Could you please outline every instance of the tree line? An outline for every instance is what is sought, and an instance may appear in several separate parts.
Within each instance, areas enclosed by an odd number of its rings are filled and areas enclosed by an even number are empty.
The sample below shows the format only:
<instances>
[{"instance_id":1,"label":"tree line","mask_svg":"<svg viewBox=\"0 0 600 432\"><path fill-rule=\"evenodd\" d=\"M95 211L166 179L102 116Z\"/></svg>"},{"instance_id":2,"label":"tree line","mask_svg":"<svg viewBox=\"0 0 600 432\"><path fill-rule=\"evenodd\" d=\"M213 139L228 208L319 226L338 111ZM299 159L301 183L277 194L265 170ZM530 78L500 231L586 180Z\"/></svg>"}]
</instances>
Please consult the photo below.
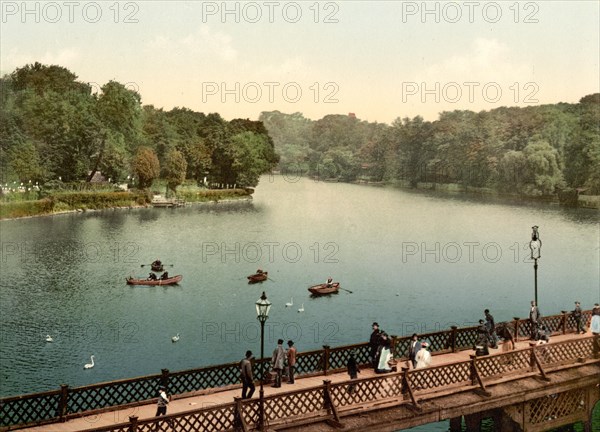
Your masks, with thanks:
<instances>
[{"instance_id":1,"label":"tree line","mask_svg":"<svg viewBox=\"0 0 600 432\"><path fill-rule=\"evenodd\" d=\"M256 187L260 175L269 171L277 165L279 159L274 149L274 143L261 122L239 119L226 121L217 113L206 114L186 108L175 108L169 111L142 104L141 94L116 81L110 81L101 87L101 92L94 93L90 85L80 81L74 73L61 66L35 63L26 65L0 78L0 182L5 183L13 179L43 183L59 180L65 182L90 181L98 170L113 182L122 182L133 177L137 187L148 188L156 178L163 178L172 191L185 180L193 180L200 184L204 183L248 187Z\"/></svg>"},{"instance_id":2,"label":"tree line","mask_svg":"<svg viewBox=\"0 0 600 432\"><path fill-rule=\"evenodd\" d=\"M500 192L516 193L527 196L547 196L566 189L584 188L597 196L600 191L600 93L584 96L577 104L561 103L521 108L517 107L501 107L488 111L475 112L463 110L441 113L436 121L426 121L420 116L413 118L398 118L390 125L359 120L353 115L329 115L315 121L305 118L301 113L285 114L278 111L263 112L260 117L281 156L280 167L284 172L304 174L322 179L336 179L340 181L403 182L415 187L420 183L454 183L465 187L487 188Z\"/></svg>"}]
</instances>

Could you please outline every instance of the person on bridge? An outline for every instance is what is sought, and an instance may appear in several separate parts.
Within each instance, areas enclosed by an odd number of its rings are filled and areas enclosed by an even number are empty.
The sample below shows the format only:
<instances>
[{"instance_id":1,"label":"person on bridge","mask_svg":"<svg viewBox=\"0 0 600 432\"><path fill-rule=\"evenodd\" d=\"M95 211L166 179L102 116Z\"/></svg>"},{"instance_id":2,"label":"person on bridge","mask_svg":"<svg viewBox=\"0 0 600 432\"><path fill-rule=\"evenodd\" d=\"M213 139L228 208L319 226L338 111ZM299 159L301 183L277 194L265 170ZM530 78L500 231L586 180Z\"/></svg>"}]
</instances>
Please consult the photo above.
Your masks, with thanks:
<instances>
[{"instance_id":1,"label":"person on bridge","mask_svg":"<svg viewBox=\"0 0 600 432\"><path fill-rule=\"evenodd\" d=\"M371 334L369 343L370 351L370 359L374 370L377 366L377 352L380 344L381 338L381 332L379 329L379 325L376 321L372 325L373 332Z\"/></svg>"},{"instance_id":2,"label":"person on bridge","mask_svg":"<svg viewBox=\"0 0 600 432\"><path fill-rule=\"evenodd\" d=\"M386 373L392 371L392 367L390 364L393 358L391 351L391 345L390 340L387 334L384 331L381 336L381 342L378 349L377 355L378 363L375 369L375 373Z\"/></svg>"},{"instance_id":3,"label":"person on bridge","mask_svg":"<svg viewBox=\"0 0 600 432\"><path fill-rule=\"evenodd\" d=\"M355 350L352 350L349 355L349 358L347 364L347 370L350 377L353 380L357 379L357 375L360 371L356 359L356 354ZM349 385L347 390L349 394L353 393L355 386L354 382Z\"/></svg>"},{"instance_id":4,"label":"person on bridge","mask_svg":"<svg viewBox=\"0 0 600 432\"><path fill-rule=\"evenodd\" d=\"M274 372L276 372L275 381L272 387L281 387L282 375L285 360L286 356L285 351L282 345L284 340L278 339L278 344L273 353L271 363Z\"/></svg>"},{"instance_id":5,"label":"person on bridge","mask_svg":"<svg viewBox=\"0 0 600 432\"><path fill-rule=\"evenodd\" d=\"M240 372L242 384L242 399L250 399L255 391L255 387L253 378L252 365L251 361L252 359L252 353L249 349L246 353L245 358L241 360L240 365Z\"/></svg>"},{"instance_id":6,"label":"person on bridge","mask_svg":"<svg viewBox=\"0 0 600 432\"><path fill-rule=\"evenodd\" d=\"M417 363L416 368L423 368L428 367L431 363L431 354L427 349L429 344L428 343L424 341L425 342L421 342L421 349L417 352L416 359Z\"/></svg>"},{"instance_id":7,"label":"person on bridge","mask_svg":"<svg viewBox=\"0 0 600 432\"><path fill-rule=\"evenodd\" d=\"M489 309L485 309L484 314L485 314L486 326L489 335L490 347L494 349L498 348L497 343L497 339L495 323L493 316L490 313Z\"/></svg>"},{"instance_id":8,"label":"person on bridge","mask_svg":"<svg viewBox=\"0 0 600 432\"><path fill-rule=\"evenodd\" d=\"M421 348L421 343L419 342L417 334L413 334L409 345L409 359L412 363L414 369L416 368L417 364L416 356L418 352Z\"/></svg>"},{"instance_id":9,"label":"person on bridge","mask_svg":"<svg viewBox=\"0 0 600 432\"><path fill-rule=\"evenodd\" d=\"M155 416L167 415L166 414L167 410L167 406L169 402L169 398L167 395L165 386L161 386L159 389L159 395L157 401L157 410Z\"/></svg>"},{"instance_id":10,"label":"person on bridge","mask_svg":"<svg viewBox=\"0 0 600 432\"><path fill-rule=\"evenodd\" d=\"M580 334L578 333L584 334L585 330L582 324L582 312L579 301L575 301L575 308L572 312L572 314L576 324L576 333Z\"/></svg>"},{"instance_id":11,"label":"person on bridge","mask_svg":"<svg viewBox=\"0 0 600 432\"><path fill-rule=\"evenodd\" d=\"M596 335L600 334L600 305L599 303L595 303L593 308L592 311L591 326L591 330L594 335Z\"/></svg>"},{"instance_id":12,"label":"person on bridge","mask_svg":"<svg viewBox=\"0 0 600 432\"><path fill-rule=\"evenodd\" d=\"M294 384L294 378L296 359L297 350L294 346L294 342L290 339L287 343L289 347L286 354L287 355L288 371L288 384Z\"/></svg>"},{"instance_id":13,"label":"person on bridge","mask_svg":"<svg viewBox=\"0 0 600 432\"><path fill-rule=\"evenodd\" d=\"M535 341L538 333L539 320L541 316L538 308L536 302L532 300L531 302L531 306L529 314L530 326L531 339Z\"/></svg>"}]
</instances>

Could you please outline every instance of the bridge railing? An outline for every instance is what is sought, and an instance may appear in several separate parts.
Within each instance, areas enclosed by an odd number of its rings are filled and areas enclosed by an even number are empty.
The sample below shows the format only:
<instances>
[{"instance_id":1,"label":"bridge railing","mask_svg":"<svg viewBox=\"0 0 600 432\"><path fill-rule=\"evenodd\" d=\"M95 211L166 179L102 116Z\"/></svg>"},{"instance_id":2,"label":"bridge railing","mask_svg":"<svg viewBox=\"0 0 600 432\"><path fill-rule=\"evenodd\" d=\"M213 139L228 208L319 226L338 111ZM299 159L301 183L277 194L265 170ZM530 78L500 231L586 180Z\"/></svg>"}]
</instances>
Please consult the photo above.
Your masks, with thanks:
<instances>
[{"instance_id":1,"label":"bridge railing","mask_svg":"<svg viewBox=\"0 0 600 432\"><path fill-rule=\"evenodd\" d=\"M578 367L583 360L600 359L600 337L593 336L575 340L543 345L533 345L527 348L481 357L474 357L470 360L412 370L404 370L374 377L333 383L326 381L321 386L275 394L264 398L264 423L273 426L284 423L299 425L329 419L339 420L340 415L350 411L363 412L365 408L380 409L382 405L416 404L416 400L410 397L411 391L423 400L445 394L453 394L494 382L499 383L541 373L532 361L536 358L543 358L545 350L552 354L543 363L549 370L556 367ZM131 416L129 422L107 427L89 429L84 432L149 432L159 430L176 430L184 432L250 430L257 428L260 423L260 400L256 398L247 400L236 398L235 402L159 417L141 420ZM476 374L482 379L481 384L477 383Z\"/></svg>"},{"instance_id":2,"label":"bridge railing","mask_svg":"<svg viewBox=\"0 0 600 432\"><path fill-rule=\"evenodd\" d=\"M210 388L240 385L239 362L230 363L174 372L163 369L160 374L150 375L72 388L62 384L59 390L4 398L0 400L0 427L26 424L59 422L85 412L91 412L117 406L137 405L155 397L159 386L166 385L170 394L174 395L204 390ZM369 364L370 349L368 343L362 343L331 348L325 345L323 349L297 353L297 374L302 375L323 375L345 369L350 353L355 352L358 364ZM451 329L419 335L421 339L427 339L430 343L430 350L434 355L471 349L477 340L477 327L451 327ZM545 317L540 320L555 333L567 333L575 328L575 322L569 311L561 314ZM392 351L396 359L407 359L410 336L402 337L392 336ZM528 319L515 318L511 323L517 338L528 338L531 326ZM265 373L270 370L270 361L268 357L253 363L254 377L260 378L260 368L262 363ZM591 318L591 311L583 311L583 322L588 323Z\"/></svg>"}]
</instances>

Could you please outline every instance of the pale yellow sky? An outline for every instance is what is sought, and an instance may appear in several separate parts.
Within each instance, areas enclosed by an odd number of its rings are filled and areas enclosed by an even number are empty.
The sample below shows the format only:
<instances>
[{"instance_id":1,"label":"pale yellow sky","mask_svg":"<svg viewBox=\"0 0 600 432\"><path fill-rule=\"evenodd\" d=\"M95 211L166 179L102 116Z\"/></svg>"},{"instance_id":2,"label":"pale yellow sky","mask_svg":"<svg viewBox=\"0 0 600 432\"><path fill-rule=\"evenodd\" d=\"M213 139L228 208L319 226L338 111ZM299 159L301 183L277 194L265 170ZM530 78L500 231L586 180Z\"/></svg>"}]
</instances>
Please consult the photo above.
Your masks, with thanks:
<instances>
[{"instance_id":1,"label":"pale yellow sky","mask_svg":"<svg viewBox=\"0 0 600 432\"><path fill-rule=\"evenodd\" d=\"M479 111L505 106L522 106L561 102L576 102L583 96L600 91L599 1L416 2L412 1L368 2L207 2L203 1L45 2L1 1L1 70L3 74L34 61L65 66L96 88L113 78L139 91L144 103L168 109L181 105L202 112L217 112L227 119L239 117L257 119L261 111L301 112L314 120L330 113L345 114L352 111L361 119L388 123L399 117L420 115L432 121L439 112L458 109Z\"/></svg>"}]
</instances>

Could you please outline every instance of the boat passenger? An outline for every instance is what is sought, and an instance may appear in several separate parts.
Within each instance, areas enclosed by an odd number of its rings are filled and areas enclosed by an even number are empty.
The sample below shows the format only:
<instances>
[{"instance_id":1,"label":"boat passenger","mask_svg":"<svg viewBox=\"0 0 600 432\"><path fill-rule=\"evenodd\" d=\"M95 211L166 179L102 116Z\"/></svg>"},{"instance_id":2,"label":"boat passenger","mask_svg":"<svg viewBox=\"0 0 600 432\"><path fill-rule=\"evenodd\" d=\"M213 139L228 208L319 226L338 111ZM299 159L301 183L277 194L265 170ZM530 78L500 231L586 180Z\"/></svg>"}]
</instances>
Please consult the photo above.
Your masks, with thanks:
<instances>
[{"instance_id":1,"label":"boat passenger","mask_svg":"<svg viewBox=\"0 0 600 432\"><path fill-rule=\"evenodd\" d=\"M151 263L152 267L161 267L162 265L162 263L158 257L154 262Z\"/></svg>"},{"instance_id":2,"label":"boat passenger","mask_svg":"<svg viewBox=\"0 0 600 432\"><path fill-rule=\"evenodd\" d=\"M168 272L166 270L161 276L161 280L165 280L169 278Z\"/></svg>"},{"instance_id":3,"label":"boat passenger","mask_svg":"<svg viewBox=\"0 0 600 432\"><path fill-rule=\"evenodd\" d=\"M152 273L149 273L148 281L149 280L157 280L156 276L155 274L151 272Z\"/></svg>"},{"instance_id":4,"label":"boat passenger","mask_svg":"<svg viewBox=\"0 0 600 432\"><path fill-rule=\"evenodd\" d=\"M263 270L259 268L260 269L257 269L256 273L258 274L262 274L263 272Z\"/></svg>"},{"instance_id":5,"label":"boat passenger","mask_svg":"<svg viewBox=\"0 0 600 432\"><path fill-rule=\"evenodd\" d=\"M333 284L333 280L332 277L329 277L326 282L326 286L329 288L331 288Z\"/></svg>"}]
</instances>

